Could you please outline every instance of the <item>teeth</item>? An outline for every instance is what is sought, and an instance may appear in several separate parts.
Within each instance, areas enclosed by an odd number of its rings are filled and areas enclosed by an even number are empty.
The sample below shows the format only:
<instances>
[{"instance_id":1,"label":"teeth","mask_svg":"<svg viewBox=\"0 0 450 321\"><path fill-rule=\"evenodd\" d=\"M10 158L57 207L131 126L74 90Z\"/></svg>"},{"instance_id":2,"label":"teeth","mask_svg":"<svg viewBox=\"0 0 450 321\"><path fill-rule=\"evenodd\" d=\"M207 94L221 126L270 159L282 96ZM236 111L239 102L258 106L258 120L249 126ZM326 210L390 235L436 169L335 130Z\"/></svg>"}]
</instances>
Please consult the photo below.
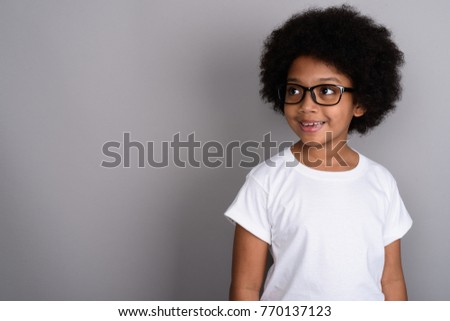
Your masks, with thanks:
<instances>
[{"instance_id":1,"label":"teeth","mask_svg":"<svg viewBox=\"0 0 450 321\"><path fill-rule=\"evenodd\" d=\"M302 125L308 127L314 126L318 126L324 124L324 122L308 122L310 123L301 122Z\"/></svg>"}]
</instances>

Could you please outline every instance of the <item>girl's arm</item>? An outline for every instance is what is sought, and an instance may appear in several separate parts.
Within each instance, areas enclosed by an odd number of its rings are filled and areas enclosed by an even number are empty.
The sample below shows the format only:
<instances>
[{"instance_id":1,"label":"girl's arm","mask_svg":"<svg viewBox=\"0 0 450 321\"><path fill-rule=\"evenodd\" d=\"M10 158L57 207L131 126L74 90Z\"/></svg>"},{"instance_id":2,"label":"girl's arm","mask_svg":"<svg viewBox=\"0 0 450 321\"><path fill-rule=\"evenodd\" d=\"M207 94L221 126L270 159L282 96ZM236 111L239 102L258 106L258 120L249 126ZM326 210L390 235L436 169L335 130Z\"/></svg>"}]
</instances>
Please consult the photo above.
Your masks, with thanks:
<instances>
[{"instance_id":1,"label":"girl's arm","mask_svg":"<svg viewBox=\"0 0 450 321\"><path fill-rule=\"evenodd\" d=\"M255 301L259 300L260 290L263 282L266 264L268 249L268 244L252 234L236 223L233 251L232 280L230 290L230 300L251 300Z\"/></svg>"},{"instance_id":2,"label":"girl's arm","mask_svg":"<svg viewBox=\"0 0 450 321\"><path fill-rule=\"evenodd\" d=\"M385 296L385 301L398 301L407 300L407 295L406 286L403 274L401 261L400 244L400 240L398 240L393 242L385 247L385 260L384 269L381 282L383 292Z\"/></svg>"}]
</instances>

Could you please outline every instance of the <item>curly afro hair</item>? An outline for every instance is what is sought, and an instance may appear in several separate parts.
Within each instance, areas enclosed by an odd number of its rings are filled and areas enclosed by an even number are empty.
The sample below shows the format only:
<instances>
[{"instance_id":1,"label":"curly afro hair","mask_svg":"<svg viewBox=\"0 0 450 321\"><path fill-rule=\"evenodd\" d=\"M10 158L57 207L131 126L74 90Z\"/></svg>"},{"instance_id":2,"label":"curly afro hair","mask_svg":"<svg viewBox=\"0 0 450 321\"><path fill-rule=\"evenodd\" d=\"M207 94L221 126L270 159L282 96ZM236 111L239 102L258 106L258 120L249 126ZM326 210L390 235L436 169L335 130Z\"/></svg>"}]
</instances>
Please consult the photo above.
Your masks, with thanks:
<instances>
[{"instance_id":1,"label":"curly afro hair","mask_svg":"<svg viewBox=\"0 0 450 321\"><path fill-rule=\"evenodd\" d=\"M350 78L355 89L354 98L365 110L365 114L359 118L354 117L350 123L349 132L356 131L363 134L380 123L386 115L395 108L395 103L400 97L401 93L400 74L399 70L404 61L403 54L392 40L390 31L383 26L377 24L369 17L362 15L351 6L344 5L337 7L330 7L326 9L313 8L293 16L279 28L275 29L265 41L260 64L261 97L266 101L273 104L274 110L284 114L284 103L278 98L277 89L280 85L285 84L288 71L293 61L298 57L304 55L312 56L333 66Z\"/></svg>"}]
</instances>

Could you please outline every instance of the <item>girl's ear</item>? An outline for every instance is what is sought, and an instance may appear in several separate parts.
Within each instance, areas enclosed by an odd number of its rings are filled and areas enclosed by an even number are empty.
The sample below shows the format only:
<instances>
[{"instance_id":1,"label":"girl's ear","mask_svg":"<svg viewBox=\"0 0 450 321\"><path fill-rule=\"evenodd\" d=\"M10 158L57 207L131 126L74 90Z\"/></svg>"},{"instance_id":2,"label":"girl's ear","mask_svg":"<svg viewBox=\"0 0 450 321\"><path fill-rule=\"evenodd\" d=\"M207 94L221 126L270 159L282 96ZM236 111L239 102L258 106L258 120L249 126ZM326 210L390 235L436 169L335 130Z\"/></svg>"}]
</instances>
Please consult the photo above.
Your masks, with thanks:
<instances>
[{"instance_id":1,"label":"girl's ear","mask_svg":"<svg viewBox=\"0 0 450 321\"><path fill-rule=\"evenodd\" d=\"M354 109L353 113L354 117L360 117L364 115L365 111L366 111L364 107L358 104L354 107Z\"/></svg>"}]
</instances>

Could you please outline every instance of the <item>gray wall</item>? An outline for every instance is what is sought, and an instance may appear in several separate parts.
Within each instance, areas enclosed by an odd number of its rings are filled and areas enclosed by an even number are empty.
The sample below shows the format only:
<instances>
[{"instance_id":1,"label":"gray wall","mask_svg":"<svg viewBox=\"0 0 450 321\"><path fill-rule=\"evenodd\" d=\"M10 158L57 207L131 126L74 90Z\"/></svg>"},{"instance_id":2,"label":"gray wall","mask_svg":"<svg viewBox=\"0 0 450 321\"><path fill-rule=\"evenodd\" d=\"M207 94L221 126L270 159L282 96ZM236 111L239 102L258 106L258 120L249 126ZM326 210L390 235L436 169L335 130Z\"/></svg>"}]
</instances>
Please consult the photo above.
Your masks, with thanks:
<instances>
[{"instance_id":1,"label":"gray wall","mask_svg":"<svg viewBox=\"0 0 450 321\"><path fill-rule=\"evenodd\" d=\"M206 0L180 1L34 1L0 0L0 300L222 300L227 298L233 227L221 216L242 184L248 169L237 166L243 157L236 152L232 168L178 168L171 162L167 168L138 167L138 149L132 148L131 167L103 168L100 163L113 160L102 154L103 143L110 141L123 142L123 133L130 133L132 141L153 141L158 150L155 158L161 157L160 146L179 132L184 141L191 132L202 143L214 140L225 145L233 140L261 142L265 133L271 132L273 139L281 142L295 139L282 118L258 99L258 62L262 41L269 32L295 12L314 4L320 5L337 4L341 1L212 1ZM404 95L397 111L368 137L352 137L351 144L358 150L389 168L397 179L403 198L415 221L414 227L403 241L404 266L411 300L450 300L449 203L447 197L449 174L449 58L450 2L446 0L418 1L357 0L349 2L390 28L407 57L404 72Z\"/></svg>"}]
</instances>

